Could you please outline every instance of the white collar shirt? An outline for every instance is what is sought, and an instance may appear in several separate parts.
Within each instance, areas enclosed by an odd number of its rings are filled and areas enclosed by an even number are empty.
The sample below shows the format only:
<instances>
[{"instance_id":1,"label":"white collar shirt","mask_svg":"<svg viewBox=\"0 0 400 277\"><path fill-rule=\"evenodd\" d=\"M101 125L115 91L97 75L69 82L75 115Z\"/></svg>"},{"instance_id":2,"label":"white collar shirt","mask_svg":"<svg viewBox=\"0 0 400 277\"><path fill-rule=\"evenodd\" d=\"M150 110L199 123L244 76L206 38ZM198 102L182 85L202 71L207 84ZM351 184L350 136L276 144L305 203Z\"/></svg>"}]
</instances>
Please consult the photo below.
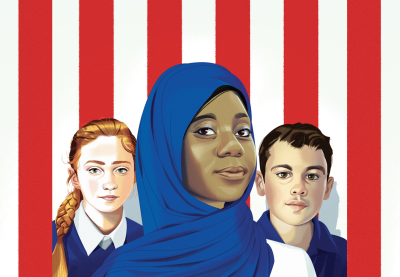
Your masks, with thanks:
<instances>
[{"instance_id":1,"label":"white collar shirt","mask_svg":"<svg viewBox=\"0 0 400 277\"><path fill-rule=\"evenodd\" d=\"M103 240L104 236L101 232L90 219L85 212L82 203L75 214L74 224L77 232L85 250L88 256L90 255ZM111 238L114 245L115 249L123 245L125 241L126 237L127 229L127 224L124 209L122 219L116 229L106 236Z\"/></svg>"}]
</instances>

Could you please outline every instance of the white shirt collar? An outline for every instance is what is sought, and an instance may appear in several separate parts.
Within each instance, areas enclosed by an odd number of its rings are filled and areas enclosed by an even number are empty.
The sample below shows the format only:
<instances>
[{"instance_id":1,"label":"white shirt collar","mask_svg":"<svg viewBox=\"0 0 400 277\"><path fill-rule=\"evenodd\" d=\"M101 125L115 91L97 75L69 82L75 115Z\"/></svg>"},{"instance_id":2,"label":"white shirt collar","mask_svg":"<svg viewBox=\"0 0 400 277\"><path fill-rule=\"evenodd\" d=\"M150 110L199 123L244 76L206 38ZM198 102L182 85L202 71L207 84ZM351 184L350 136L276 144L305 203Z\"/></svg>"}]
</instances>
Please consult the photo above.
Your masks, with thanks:
<instances>
[{"instance_id":1,"label":"white shirt collar","mask_svg":"<svg viewBox=\"0 0 400 277\"><path fill-rule=\"evenodd\" d=\"M92 253L102 240L105 237L89 218L84 210L82 203L81 204L77 211L76 210L74 221L76 230L78 234L88 256ZM122 219L116 229L111 232L108 236L111 237L113 243L115 248L117 248L123 245L126 239L127 227L126 219L124 209Z\"/></svg>"}]
</instances>

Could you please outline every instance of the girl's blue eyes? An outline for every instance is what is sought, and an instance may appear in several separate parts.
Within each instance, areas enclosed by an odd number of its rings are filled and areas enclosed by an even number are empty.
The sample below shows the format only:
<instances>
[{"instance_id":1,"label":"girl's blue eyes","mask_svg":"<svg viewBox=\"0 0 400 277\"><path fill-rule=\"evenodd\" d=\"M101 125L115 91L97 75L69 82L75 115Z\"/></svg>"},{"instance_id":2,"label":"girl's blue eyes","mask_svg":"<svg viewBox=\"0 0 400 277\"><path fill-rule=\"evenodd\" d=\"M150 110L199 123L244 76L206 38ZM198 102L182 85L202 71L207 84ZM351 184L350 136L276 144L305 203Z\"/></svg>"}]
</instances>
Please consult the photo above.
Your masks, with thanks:
<instances>
[{"instance_id":1,"label":"girl's blue eyes","mask_svg":"<svg viewBox=\"0 0 400 277\"><path fill-rule=\"evenodd\" d=\"M123 174L127 173L128 170L125 168L120 168L116 169L117 172L121 174Z\"/></svg>"},{"instance_id":2,"label":"girl's blue eyes","mask_svg":"<svg viewBox=\"0 0 400 277\"><path fill-rule=\"evenodd\" d=\"M91 174L98 174L102 173L102 170L98 168L91 168L87 171ZM126 174L128 171L128 169L126 168L118 168L114 171L120 174Z\"/></svg>"},{"instance_id":3,"label":"girl's blue eyes","mask_svg":"<svg viewBox=\"0 0 400 277\"><path fill-rule=\"evenodd\" d=\"M89 173L93 174L97 174L101 173L101 170L97 168L91 168L87 171L89 171Z\"/></svg>"},{"instance_id":4,"label":"girl's blue eyes","mask_svg":"<svg viewBox=\"0 0 400 277\"><path fill-rule=\"evenodd\" d=\"M215 135L216 133L213 129L209 128L200 128L194 133L197 133L201 135L208 136ZM249 137L251 133L252 132L248 129L247 128L240 130L234 134L237 136L244 137Z\"/></svg>"}]
</instances>

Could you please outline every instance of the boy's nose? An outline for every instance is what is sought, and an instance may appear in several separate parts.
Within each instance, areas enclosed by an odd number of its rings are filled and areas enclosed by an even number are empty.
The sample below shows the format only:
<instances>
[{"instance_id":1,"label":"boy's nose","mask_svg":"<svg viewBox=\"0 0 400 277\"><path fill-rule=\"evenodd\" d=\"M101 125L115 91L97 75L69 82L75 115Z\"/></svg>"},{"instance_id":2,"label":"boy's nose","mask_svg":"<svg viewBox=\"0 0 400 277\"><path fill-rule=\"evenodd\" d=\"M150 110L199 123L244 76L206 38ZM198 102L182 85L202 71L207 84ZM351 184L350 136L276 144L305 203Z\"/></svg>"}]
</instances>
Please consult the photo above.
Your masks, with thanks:
<instances>
[{"instance_id":1,"label":"boy's nose","mask_svg":"<svg viewBox=\"0 0 400 277\"><path fill-rule=\"evenodd\" d=\"M297 195L306 196L307 194L307 190L306 188L302 182L298 182L291 190L291 194L293 195Z\"/></svg>"}]
</instances>

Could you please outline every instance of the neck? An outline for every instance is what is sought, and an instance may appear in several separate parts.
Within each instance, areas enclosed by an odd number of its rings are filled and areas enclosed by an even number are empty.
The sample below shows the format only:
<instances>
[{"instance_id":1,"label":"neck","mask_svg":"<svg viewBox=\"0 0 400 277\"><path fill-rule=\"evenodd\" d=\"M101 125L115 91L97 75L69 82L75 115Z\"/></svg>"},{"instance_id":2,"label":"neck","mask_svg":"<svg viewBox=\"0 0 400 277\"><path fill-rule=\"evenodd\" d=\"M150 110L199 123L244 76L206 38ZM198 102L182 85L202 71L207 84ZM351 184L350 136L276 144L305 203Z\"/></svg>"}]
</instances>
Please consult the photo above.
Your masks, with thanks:
<instances>
[{"instance_id":1,"label":"neck","mask_svg":"<svg viewBox=\"0 0 400 277\"><path fill-rule=\"evenodd\" d=\"M96 209L92 206L84 199L83 202L83 207L85 212L89 218L101 232L104 236L109 234L116 229L120 222L121 222L123 213L123 206L119 207L117 210L110 212L102 212Z\"/></svg>"},{"instance_id":2,"label":"neck","mask_svg":"<svg viewBox=\"0 0 400 277\"><path fill-rule=\"evenodd\" d=\"M284 222L279 219L270 212L270 221L274 228L285 243L286 244L298 247L304 249L306 252L308 249L313 235L314 229L314 225L311 220L301 225L291 225Z\"/></svg>"}]
</instances>

